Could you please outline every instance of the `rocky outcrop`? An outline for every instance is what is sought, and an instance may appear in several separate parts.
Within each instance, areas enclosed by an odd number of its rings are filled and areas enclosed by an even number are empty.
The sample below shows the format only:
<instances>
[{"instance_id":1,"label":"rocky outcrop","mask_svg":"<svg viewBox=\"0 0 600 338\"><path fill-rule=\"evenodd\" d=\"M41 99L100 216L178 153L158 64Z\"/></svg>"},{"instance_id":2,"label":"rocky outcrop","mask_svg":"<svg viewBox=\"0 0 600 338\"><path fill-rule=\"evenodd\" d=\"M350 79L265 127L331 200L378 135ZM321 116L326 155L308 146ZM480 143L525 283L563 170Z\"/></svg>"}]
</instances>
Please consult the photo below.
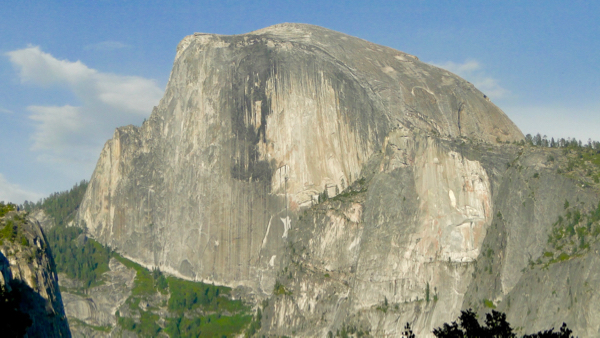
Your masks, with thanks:
<instances>
[{"instance_id":1,"label":"rocky outcrop","mask_svg":"<svg viewBox=\"0 0 600 338\"><path fill-rule=\"evenodd\" d=\"M400 336L406 322L410 322L418 336L429 337L434 328L455 319L461 311L466 291L473 280L472 273L494 214L494 187L498 182L480 156L471 156L453 142L398 129L389 134L384 151L373 157L363 172L365 178L351 186L341 194L309 210L300 217L295 228L290 230L288 259L277 277L289 293L273 297L267 310L268 326L278 334L288 334L292 329L304 336L326 336L330 330L334 333L344 327L367 331L376 336ZM489 154L497 164L507 156L496 146L487 145L496 152Z\"/></svg>"},{"instance_id":2,"label":"rocky outcrop","mask_svg":"<svg viewBox=\"0 0 600 338\"><path fill-rule=\"evenodd\" d=\"M54 220L49 216L46 213L43 209L36 209L31 211L29 215L30 218L38 223L42 229L42 231L46 232L50 230L55 224Z\"/></svg>"},{"instance_id":3,"label":"rocky outcrop","mask_svg":"<svg viewBox=\"0 0 600 338\"><path fill-rule=\"evenodd\" d=\"M496 211L487 235L482 245L482 251L474 266L473 279L466 293L462 308L473 308L482 312L488 307L496 307L507 314L507 320L524 334L560 327L564 321L574 330L574 335L581 337L596 337L600 332L600 323L598 314L597 301L600 271L597 263L599 246L600 222L583 217L581 222L573 221L578 234L569 238L570 245L551 246L552 237L561 218L568 219L571 212L584 214L599 207L600 188L580 183L574 175L561 175L556 162L569 160L557 150L529 149L520 150L511 161L507 162L505 171L495 194L494 201ZM567 246L573 246L575 250L569 250ZM546 158L557 158L551 161Z\"/></svg>"},{"instance_id":4,"label":"rocky outcrop","mask_svg":"<svg viewBox=\"0 0 600 338\"><path fill-rule=\"evenodd\" d=\"M75 291L82 289L79 281L70 279L66 276L61 276L61 288L66 291L63 293L63 300L66 313L71 322L71 330L74 337L102 337L107 336L112 333L117 326L117 319L115 314L119 308L127 299L131 294L136 273L133 269L129 269L112 257L109 264L109 271L105 272L102 276L103 281L102 285L93 287L85 290L85 296Z\"/></svg>"},{"instance_id":5,"label":"rocky outcrop","mask_svg":"<svg viewBox=\"0 0 600 338\"><path fill-rule=\"evenodd\" d=\"M0 236L0 265L1 275L0 284L10 290L17 288L21 294L21 311L28 314L32 320L32 324L27 331L27 337L71 337L63 306L56 270L50 249L39 224L32 219L28 219L25 212L11 211L0 219L0 225L2 229L2 236Z\"/></svg>"}]
</instances>

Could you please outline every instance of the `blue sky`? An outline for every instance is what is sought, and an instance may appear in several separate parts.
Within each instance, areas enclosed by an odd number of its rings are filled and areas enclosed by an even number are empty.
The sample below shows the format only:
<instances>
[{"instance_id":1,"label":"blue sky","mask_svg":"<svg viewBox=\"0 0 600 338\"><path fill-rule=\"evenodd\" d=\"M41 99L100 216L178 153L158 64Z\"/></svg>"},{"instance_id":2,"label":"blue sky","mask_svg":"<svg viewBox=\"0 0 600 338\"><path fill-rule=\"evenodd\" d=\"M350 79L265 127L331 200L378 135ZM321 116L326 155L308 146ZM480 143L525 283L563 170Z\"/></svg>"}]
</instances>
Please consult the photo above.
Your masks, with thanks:
<instances>
[{"instance_id":1,"label":"blue sky","mask_svg":"<svg viewBox=\"0 0 600 338\"><path fill-rule=\"evenodd\" d=\"M36 200L53 192L69 189L74 183L90 177L102 146L118 126L132 123L139 125L159 101L169 76L177 44L184 36L197 32L224 34L241 34L282 22L297 22L315 24L397 49L417 56L423 61L447 68L473 83L486 94L526 133L539 133L550 136L600 140L600 1L284 1L18 1L4 0L0 5L0 200L20 203L24 200Z\"/></svg>"}]
</instances>

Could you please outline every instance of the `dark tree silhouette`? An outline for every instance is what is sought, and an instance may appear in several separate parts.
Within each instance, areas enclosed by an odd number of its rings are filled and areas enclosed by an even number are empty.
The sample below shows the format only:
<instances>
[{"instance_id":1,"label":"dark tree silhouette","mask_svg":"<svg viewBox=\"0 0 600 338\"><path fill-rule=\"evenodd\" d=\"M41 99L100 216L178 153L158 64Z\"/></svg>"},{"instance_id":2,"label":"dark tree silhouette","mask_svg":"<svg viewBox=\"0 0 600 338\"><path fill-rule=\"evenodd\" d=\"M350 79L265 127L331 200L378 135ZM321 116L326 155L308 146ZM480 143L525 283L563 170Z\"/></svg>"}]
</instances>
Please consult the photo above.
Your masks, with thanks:
<instances>
[{"instance_id":1,"label":"dark tree silhouette","mask_svg":"<svg viewBox=\"0 0 600 338\"><path fill-rule=\"evenodd\" d=\"M402 333L402 338L416 338L415 334L413 332L409 323L406 323L406 325L403 332Z\"/></svg>"},{"instance_id":2,"label":"dark tree silhouette","mask_svg":"<svg viewBox=\"0 0 600 338\"><path fill-rule=\"evenodd\" d=\"M559 331L557 332L553 332L554 328L545 331L541 331L535 334L530 335L526 335L522 338L570 338L572 337L571 332L572 334L572 330L568 329L566 323L563 323Z\"/></svg>"},{"instance_id":3,"label":"dark tree silhouette","mask_svg":"<svg viewBox=\"0 0 600 338\"><path fill-rule=\"evenodd\" d=\"M516 338L510 325L506 320L506 314L492 310L492 312L486 314L485 322L485 326L481 326L478 321L475 313L470 309L461 312L459 319L459 325L456 321L449 324L445 323L442 327L434 329L433 334L439 338ZM537 333L523 336L523 338L572 338L572 330L568 329L566 324L564 323L558 332L554 332L554 328L545 331L541 331Z\"/></svg>"}]
</instances>

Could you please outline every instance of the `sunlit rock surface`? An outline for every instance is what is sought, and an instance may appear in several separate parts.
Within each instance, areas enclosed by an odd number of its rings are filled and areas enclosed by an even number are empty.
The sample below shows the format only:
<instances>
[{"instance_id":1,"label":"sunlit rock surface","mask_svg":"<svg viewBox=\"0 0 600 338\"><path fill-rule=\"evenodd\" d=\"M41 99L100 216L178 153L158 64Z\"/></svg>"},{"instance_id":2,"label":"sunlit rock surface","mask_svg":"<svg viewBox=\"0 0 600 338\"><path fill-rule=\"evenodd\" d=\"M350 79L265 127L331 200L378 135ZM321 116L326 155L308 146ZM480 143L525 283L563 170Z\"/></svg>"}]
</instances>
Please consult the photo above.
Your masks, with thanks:
<instances>
[{"instance_id":1,"label":"sunlit rock surface","mask_svg":"<svg viewBox=\"0 0 600 338\"><path fill-rule=\"evenodd\" d=\"M129 126L118 129L103 150L79 214L94 236L146 264L153 265L189 278L207 279L229 284L243 283L257 286L265 274L269 275L271 257L284 246L287 216L315 203L319 194L326 190L330 196L337 194L359 177L366 161L383 148L389 134L396 129L419 129L445 136L467 136L489 141L521 139L521 133L505 115L469 83L446 71L426 64L405 53L315 26L284 24L239 36L196 34L187 37L179 44L172 73L164 97L149 119L140 127ZM457 212L442 222L459 222L458 216L475 211L478 223L484 218L482 205L449 207ZM461 256L470 250L466 241L456 248L439 254ZM409 163L428 176L437 164L421 163ZM464 170L477 170L475 164L455 162ZM423 180L419 189L435 184ZM459 231L448 236L465 236Z\"/></svg>"},{"instance_id":2,"label":"sunlit rock surface","mask_svg":"<svg viewBox=\"0 0 600 338\"><path fill-rule=\"evenodd\" d=\"M237 36L194 34L180 42L165 96L142 127L128 126L117 129L102 151L78 215L93 237L136 262L188 279L245 287L257 299L266 299L261 333L292 336L323 336L350 325L379 336L398 336L407 321L421 337L430 337L432 329L457 318L461 309L472 307L484 312L484 300L489 300L508 313L509 320L526 333L562 324L561 318L574 318L579 337L596 336L599 323L582 315L596 298L577 296L582 308L560 306L552 315L540 315L531 308L550 305L546 283L580 266L593 270L584 278L588 285L596 283L593 257L585 256L550 266L544 279L525 269L529 260L542 254L552 225L565 198L593 203L598 197L597 192L583 189L544 165L544 157L504 142L522 140L522 133L486 96L466 81L449 72L423 63L409 54L315 26L284 24ZM573 281L565 279L551 289L565 301ZM530 180L534 172L542 172L543 185ZM536 289L543 298L529 297Z\"/></svg>"}]
</instances>

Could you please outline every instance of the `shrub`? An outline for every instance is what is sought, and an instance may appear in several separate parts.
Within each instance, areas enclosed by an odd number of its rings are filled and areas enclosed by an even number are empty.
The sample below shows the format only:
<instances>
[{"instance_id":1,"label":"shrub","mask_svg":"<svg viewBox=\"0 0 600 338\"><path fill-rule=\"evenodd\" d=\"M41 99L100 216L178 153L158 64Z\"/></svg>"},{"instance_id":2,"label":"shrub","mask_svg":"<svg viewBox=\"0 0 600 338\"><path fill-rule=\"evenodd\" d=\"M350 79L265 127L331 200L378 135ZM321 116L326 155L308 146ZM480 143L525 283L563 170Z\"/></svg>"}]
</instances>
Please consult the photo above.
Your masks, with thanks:
<instances>
[{"instance_id":1,"label":"shrub","mask_svg":"<svg viewBox=\"0 0 600 338\"><path fill-rule=\"evenodd\" d=\"M495 303L494 305L493 301L486 299L485 300L484 298L483 303L486 308L494 308L492 309L496 308Z\"/></svg>"},{"instance_id":2,"label":"shrub","mask_svg":"<svg viewBox=\"0 0 600 338\"><path fill-rule=\"evenodd\" d=\"M286 289L283 284L280 283L279 280L277 280L274 286L274 291L272 292L276 295L290 295L293 293L290 291L286 290Z\"/></svg>"},{"instance_id":3,"label":"shrub","mask_svg":"<svg viewBox=\"0 0 600 338\"><path fill-rule=\"evenodd\" d=\"M13 211L17 208L16 207L15 205L11 203L5 204L4 202L0 202L0 217L1 217L5 216L8 212Z\"/></svg>"}]
</instances>

